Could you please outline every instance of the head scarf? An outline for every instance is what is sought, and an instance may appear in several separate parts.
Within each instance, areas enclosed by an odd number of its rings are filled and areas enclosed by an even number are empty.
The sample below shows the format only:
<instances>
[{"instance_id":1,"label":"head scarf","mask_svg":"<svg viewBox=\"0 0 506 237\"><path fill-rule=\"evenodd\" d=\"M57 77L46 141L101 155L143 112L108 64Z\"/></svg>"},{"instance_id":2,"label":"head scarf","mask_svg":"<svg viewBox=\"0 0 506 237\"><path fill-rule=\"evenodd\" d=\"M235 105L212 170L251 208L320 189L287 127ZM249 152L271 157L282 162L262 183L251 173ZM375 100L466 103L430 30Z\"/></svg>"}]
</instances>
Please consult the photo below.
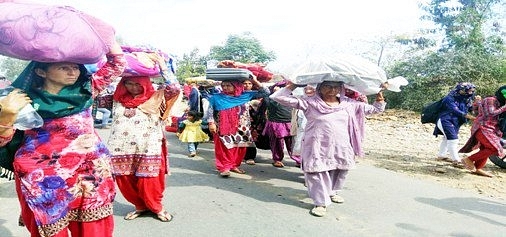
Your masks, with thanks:
<instances>
[{"instance_id":1,"label":"head scarf","mask_svg":"<svg viewBox=\"0 0 506 237\"><path fill-rule=\"evenodd\" d=\"M150 78L146 76L135 76L131 77L123 77L118 84L115 91L113 95L113 100L121 103L124 107L129 108L135 108L142 104L151 98L155 91L152 85ZM134 97L127 90L125 84L126 80L133 81L140 84L143 89L143 93Z\"/></svg>"},{"instance_id":2,"label":"head scarf","mask_svg":"<svg viewBox=\"0 0 506 237\"><path fill-rule=\"evenodd\" d=\"M225 82L227 82L231 83L233 85L234 89L235 90L231 93L223 93L229 95L236 97L239 96L243 93L244 89L243 83L241 81L235 80L229 80Z\"/></svg>"},{"instance_id":3,"label":"head scarf","mask_svg":"<svg viewBox=\"0 0 506 237\"><path fill-rule=\"evenodd\" d=\"M500 106L504 106L506 103L506 86L503 86L501 87L496 91L495 96L499 102L500 104Z\"/></svg>"},{"instance_id":4,"label":"head scarf","mask_svg":"<svg viewBox=\"0 0 506 237\"><path fill-rule=\"evenodd\" d=\"M459 108L463 111L467 111L468 109L472 107L472 100L474 99L475 93L474 89L477 87L473 84L468 82L459 82L449 94L453 96L456 101L458 101L465 102L465 106L468 108ZM464 91L466 93L462 94L461 95L460 91ZM467 93L471 90L473 90L473 93Z\"/></svg>"},{"instance_id":5,"label":"head scarf","mask_svg":"<svg viewBox=\"0 0 506 237\"><path fill-rule=\"evenodd\" d=\"M477 87L473 84L468 82L462 82L458 83L450 93L451 93L455 96L460 96L465 98L474 97L475 93L476 92L474 92L470 94L468 92L471 90L473 90ZM466 93L463 95L461 95L460 92L462 90Z\"/></svg>"},{"instance_id":6,"label":"head scarf","mask_svg":"<svg viewBox=\"0 0 506 237\"><path fill-rule=\"evenodd\" d=\"M239 116L240 106L250 101L256 93L256 91L244 91L244 87L242 82L238 80L227 80L234 86L234 91L230 93L223 92L218 94L213 95L210 102L214 109L218 111L220 120L218 125L220 135L229 135L234 134L238 131L239 123Z\"/></svg>"},{"instance_id":7,"label":"head scarf","mask_svg":"<svg viewBox=\"0 0 506 237\"><path fill-rule=\"evenodd\" d=\"M93 103L92 97L91 80L85 67L81 64L79 64L80 74L77 81L72 85L64 87L56 96L43 90L44 79L35 73L36 68L42 68L43 66L52 63L44 63L33 61L32 60L12 84L13 87L24 90L33 101L33 105L39 115L43 118L59 118L78 113L90 107Z\"/></svg>"}]
</instances>

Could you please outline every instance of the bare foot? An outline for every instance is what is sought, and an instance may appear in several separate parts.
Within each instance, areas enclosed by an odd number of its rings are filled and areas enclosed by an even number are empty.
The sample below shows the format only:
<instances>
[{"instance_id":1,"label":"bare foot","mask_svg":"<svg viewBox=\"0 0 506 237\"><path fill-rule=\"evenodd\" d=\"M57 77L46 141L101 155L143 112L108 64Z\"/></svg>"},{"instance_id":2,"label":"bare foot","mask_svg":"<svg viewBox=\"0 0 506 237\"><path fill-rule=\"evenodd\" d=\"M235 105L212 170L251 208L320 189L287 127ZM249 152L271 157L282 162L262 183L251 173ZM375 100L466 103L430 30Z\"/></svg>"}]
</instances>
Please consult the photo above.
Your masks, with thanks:
<instances>
[{"instance_id":1,"label":"bare foot","mask_svg":"<svg viewBox=\"0 0 506 237\"><path fill-rule=\"evenodd\" d=\"M466 157L462 159L462 161L464 164L465 168L472 172L475 172L476 170L474 166L473 160L472 162L468 157Z\"/></svg>"},{"instance_id":2,"label":"bare foot","mask_svg":"<svg viewBox=\"0 0 506 237\"><path fill-rule=\"evenodd\" d=\"M489 177L493 177L493 175L481 169L477 169L474 173L481 176Z\"/></svg>"}]
</instances>

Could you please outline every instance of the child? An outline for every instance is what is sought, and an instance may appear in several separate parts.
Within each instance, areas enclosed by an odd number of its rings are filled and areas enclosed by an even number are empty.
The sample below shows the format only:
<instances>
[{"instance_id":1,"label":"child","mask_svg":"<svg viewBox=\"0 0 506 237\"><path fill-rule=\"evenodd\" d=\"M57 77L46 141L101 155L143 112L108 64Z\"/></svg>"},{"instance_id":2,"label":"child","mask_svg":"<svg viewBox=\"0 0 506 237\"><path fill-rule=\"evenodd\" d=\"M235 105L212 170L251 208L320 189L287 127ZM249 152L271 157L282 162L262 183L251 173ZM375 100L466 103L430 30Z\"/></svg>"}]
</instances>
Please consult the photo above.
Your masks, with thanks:
<instances>
[{"instance_id":1,"label":"child","mask_svg":"<svg viewBox=\"0 0 506 237\"><path fill-rule=\"evenodd\" d=\"M188 147L189 157L195 157L197 148L199 143L202 142L209 141L209 136L203 131L201 127L202 121L200 117L198 112L193 110L188 112L187 119L181 122L176 133L180 141L187 143Z\"/></svg>"}]
</instances>

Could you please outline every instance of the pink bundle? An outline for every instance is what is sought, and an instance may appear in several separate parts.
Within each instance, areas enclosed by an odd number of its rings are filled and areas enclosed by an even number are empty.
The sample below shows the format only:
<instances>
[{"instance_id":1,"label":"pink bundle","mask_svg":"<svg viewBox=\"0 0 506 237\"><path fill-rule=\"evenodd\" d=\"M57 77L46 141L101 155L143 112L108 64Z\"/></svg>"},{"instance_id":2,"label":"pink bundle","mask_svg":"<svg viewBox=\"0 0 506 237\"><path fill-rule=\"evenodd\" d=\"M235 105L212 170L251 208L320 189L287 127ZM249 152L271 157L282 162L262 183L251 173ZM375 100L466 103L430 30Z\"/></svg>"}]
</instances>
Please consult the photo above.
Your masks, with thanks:
<instances>
[{"instance_id":1,"label":"pink bundle","mask_svg":"<svg viewBox=\"0 0 506 237\"><path fill-rule=\"evenodd\" d=\"M108 52L110 47L115 40L115 31L110 25L94 17L79 11L69 6L52 6L23 2L10 2L0 0L0 54L7 56L24 60L32 60L44 62L54 62L65 61L84 64L96 63Z\"/></svg>"},{"instance_id":2,"label":"pink bundle","mask_svg":"<svg viewBox=\"0 0 506 237\"><path fill-rule=\"evenodd\" d=\"M127 61L127 66L122 76L149 76L151 77L156 76L160 76L160 67L157 62L153 61L149 54L154 54L158 53L153 50L138 47L122 46L122 49L125 54L125 57Z\"/></svg>"},{"instance_id":3,"label":"pink bundle","mask_svg":"<svg viewBox=\"0 0 506 237\"><path fill-rule=\"evenodd\" d=\"M172 60L169 55L159 50L145 47L121 46L123 53L124 51L125 58L127 62L126 68L121 76L125 77L130 76L137 76L160 77L161 75L160 67L169 69L170 71L173 67ZM99 62L93 65L86 65L88 69L92 72L96 71L98 67L99 68L104 65L107 59L104 56ZM167 64L165 65L160 65L160 63Z\"/></svg>"}]
</instances>

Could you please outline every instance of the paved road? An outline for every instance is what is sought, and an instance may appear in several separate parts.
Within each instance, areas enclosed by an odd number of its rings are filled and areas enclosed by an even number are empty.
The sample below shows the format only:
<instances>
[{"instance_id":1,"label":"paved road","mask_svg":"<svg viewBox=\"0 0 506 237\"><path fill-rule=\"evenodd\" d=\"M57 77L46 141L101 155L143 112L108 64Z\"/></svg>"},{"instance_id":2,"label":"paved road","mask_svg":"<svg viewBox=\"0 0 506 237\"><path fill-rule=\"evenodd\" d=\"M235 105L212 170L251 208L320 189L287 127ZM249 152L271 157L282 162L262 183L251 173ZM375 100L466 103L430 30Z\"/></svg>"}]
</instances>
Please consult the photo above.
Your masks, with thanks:
<instances>
[{"instance_id":1,"label":"paved road","mask_svg":"<svg viewBox=\"0 0 506 237\"><path fill-rule=\"evenodd\" d=\"M254 166L243 165L247 175L232 174L228 179L220 178L214 168L212 144L202 144L197 158L188 158L184 147L173 134L168 134L170 145L170 163L172 175L167 177L167 188L165 194L164 205L175 217L171 223L163 223L151 216L141 217L131 221L123 221L123 216L133 208L118 192L114 206L115 224L115 236L123 237L147 236L151 237L182 236L340 236L348 237L375 236L395 237L416 236L460 236L464 237L479 236L487 237L506 236L506 205L503 200L489 199L467 191L448 188L430 181L415 180L404 175L361 164L349 174L348 182L341 194L347 201L343 204L334 204L328 207L327 216L319 218L311 216L308 212L312 205L303 185L303 178L300 171L294 167L294 162L288 161L285 168L274 168L270 163L268 152L263 151L259 152L259 163ZM25 229L16 225L19 209L12 182L1 182L0 187L0 237L23 237L28 235ZM103 136L109 130L100 130Z\"/></svg>"}]
</instances>

